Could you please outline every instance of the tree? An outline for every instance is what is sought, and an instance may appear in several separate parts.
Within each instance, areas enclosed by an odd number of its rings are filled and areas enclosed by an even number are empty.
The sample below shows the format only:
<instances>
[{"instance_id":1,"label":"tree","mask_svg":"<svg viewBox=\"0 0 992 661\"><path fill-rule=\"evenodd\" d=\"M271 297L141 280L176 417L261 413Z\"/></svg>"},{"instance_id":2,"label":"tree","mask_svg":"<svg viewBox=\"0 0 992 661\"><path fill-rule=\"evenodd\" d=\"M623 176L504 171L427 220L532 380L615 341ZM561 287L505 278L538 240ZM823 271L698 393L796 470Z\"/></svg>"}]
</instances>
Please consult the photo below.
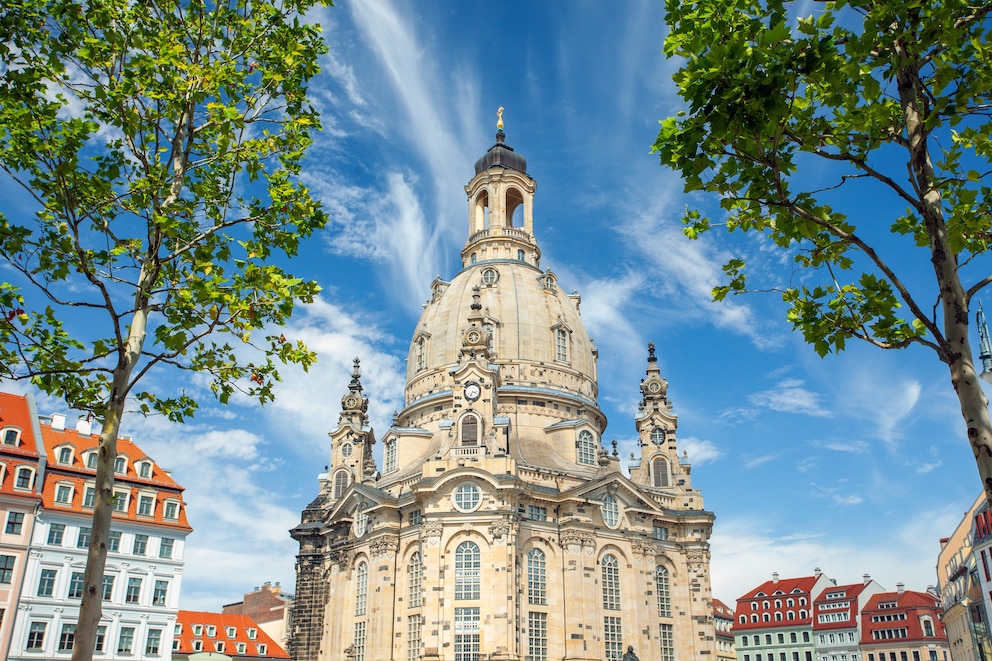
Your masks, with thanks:
<instances>
[{"instance_id":1,"label":"tree","mask_svg":"<svg viewBox=\"0 0 992 661\"><path fill-rule=\"evenodd\" d=\"M799 284L773 285L787 305L787 318L821 356L843 350L848 339L861 339L883 349L926 346L949 370L987 497L992 503L992 433L987 402L976 374L968 335L970 302L992 279L986 257L992 235L989 183L992 152L992 61L989 57L992 4L957 0L859 0L816 3L814 16L792 19L783 0L667 0L666 55L684 59L674 78L687 110L663 121L654 149L663 164L682 174L685 191L717 192L724 217L714 222L697 210L686 210L684 231L692 239L720 224L730 231L754 232L793 258ZM716 299L749 291L747 263L735 257L723 267L728 280L713 290ZM890 209L887 231L876 209L884 204ZM852 199L873 210L852 210ZM886 252L892 242L901 244L896 251Z\"/></svg>"},{"instance_id":2,"label":"tree","mask_svg":"<svg viewBox=\"0 0 992 661\"><path fill-rule=\"evenodd\" d=\"M315 356L302 343L289 341L279 332L298 302L311 302L320 288L285 271L284 262L296 254L302 240L325 225L325 214L295 177L320 118L308 102L306 84L318 71L317 59L326 50L319 29L302 15L321 0L162 0L136 3L125 0L21 0L5 4L0 20L0 165L7 175L7 190L23 190L35 213L13 212L10 194L0 219L0 251L10 280L0 283L0 379L29 379L44 391L62 396L71 408L90 413L102 424L96 482L97 494L73 659L91 659L101 610L101 586L112 507L117 435L127 404L181 422L198 408L196 398L187 392L158 394L146 384L168 367L204 373L221 403L240 391L264 404L271 399L280 363L312 364Z\"/></svg>"}]
</instances>

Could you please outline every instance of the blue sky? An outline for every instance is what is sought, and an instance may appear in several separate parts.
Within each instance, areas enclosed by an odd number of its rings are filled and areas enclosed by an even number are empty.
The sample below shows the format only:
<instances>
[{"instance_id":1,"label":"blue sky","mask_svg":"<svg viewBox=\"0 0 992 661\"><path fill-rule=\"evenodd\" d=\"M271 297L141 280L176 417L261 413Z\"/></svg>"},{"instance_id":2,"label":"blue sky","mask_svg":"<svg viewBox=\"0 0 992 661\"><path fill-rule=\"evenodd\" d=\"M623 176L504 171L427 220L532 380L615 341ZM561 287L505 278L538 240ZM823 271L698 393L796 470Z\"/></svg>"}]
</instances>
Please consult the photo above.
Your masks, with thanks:
<instances>
[{"instance_id":1,"label":"blue sky","mask_svg":"<svg viewBox=\"0 0 992 661\"><path fill-rule=\"evenodd\" d=\"M786 325L779 297L759 294L713 304L709 295L728 256L745 255L764 273L783 280L793 277L788 260L750 236L716 234L692 243L682 236L679 218L686 204L705 205L712 201L684 196L680 181L649 153L661 120L680 109L670 77L676 66L660 53L665 30L661 2L406 2L342 0L317 14L331 50L310 90L325 122L303 176L330 213L332 223L306 246L293 270L324 287L319 302L299 312L286 335L302 338L319 353L320 363L309 375L286 373L275 402L261 409L239 401L228 407L208 406L185 427L131 415L123 428L185 487L191 525L181 605L188 609L216 610L265 581L279 581L292 592L296 548L287 531L317 492L316 476L328 462L328 433L335 428L353 357L359 356L374 426L380 438L402 403L405 359L412 331L434 275L451 278L459 267L458 253L467 236L467 207L463 187L473 175L473 163L493 143L497 108L505 106L506 141L524 156L538 185L533 223L544 260L566 290L581 293L583 318L600 351L600 403L610 422L603 439L619 441L622 457L630 454L647 342L654 341L679 421L678 442L693 460L693 480L717 518L711 543L713 595L732 605L738 596L778 572L783 576L809 575L815 566L842 583L859 582L866 572L890 590L899 582L919 591L934 583L939 538L950 533L981 488L947 372L932 354L919 348L892 354L861 345L822 360ZM185 386L208 400L203 381L186 376ZM62 410L60 403L38 398L42 414Z\"/></svg>"}]
</instances>

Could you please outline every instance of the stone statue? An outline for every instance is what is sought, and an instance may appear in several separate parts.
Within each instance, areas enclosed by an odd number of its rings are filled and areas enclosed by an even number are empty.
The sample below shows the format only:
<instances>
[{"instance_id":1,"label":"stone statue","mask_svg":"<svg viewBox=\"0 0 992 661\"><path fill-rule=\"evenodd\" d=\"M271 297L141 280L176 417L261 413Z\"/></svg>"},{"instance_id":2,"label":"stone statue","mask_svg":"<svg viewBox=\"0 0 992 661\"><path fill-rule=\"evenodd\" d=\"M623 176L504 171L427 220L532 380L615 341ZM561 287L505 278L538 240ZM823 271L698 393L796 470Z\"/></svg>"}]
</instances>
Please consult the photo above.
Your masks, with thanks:
<instances>
[{"instance_id":1,"label":"stone statue","mask_svg":"<svg viewBox=\"0 0 992 661\"><path fill-rule=\"evenodd\" d=\"M640 661L635 653L632 645L628 645L626 653L622 655L622 661Z\"/></svg>"}]
</instances>

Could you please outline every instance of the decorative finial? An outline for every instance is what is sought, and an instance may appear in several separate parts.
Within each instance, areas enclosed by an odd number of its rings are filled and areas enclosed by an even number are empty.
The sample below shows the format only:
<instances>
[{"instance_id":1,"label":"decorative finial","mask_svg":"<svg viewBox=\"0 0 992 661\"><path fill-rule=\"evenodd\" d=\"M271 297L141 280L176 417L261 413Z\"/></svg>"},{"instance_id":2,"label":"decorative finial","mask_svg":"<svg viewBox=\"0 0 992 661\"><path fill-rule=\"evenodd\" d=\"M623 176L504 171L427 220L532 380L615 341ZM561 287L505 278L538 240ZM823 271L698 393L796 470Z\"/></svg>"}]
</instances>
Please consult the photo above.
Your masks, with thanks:
<instances>
[{"instance_id":1,"label":"decorative finial","mask_svg":"<svg viewBox=\"0 0 992 661\"><path fill-rule=\"evenodd\" d=\"M500 106L497 111L497 119L498 117L497 125L497 129L501 131L504 128L504 124L502 116L504 111L504 107Z\"/></svg>"},{"instance_id":2,"label":"decorative finial","mask_svg":"<svg viewBox=\"0 0 992 661\"><path fill-rule=\"evenodd\" d=\"M648 350L649 354L648 358L648 362L653 363L658 361L655 355L655 344L652 342L648 342Z\"/></svg>"}]
</instances>

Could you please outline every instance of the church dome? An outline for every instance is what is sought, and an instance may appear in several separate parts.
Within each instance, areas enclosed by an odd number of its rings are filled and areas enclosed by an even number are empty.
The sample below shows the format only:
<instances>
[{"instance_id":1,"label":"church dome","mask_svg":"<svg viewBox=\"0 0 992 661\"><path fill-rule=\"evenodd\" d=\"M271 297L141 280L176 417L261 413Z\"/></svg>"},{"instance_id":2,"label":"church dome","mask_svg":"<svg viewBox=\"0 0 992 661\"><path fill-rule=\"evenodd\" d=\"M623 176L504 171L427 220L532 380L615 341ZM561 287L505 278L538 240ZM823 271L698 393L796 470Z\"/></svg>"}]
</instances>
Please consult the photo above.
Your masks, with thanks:
<instances>
[{"instance_id":1,"label":"church dome","mask_svg":"<svg viewBox=\"0 0 992 661\"><path fill-rule=\"evenodd\" d=\"M475 162L475 173L478 175L490 167L497 166L513 169L526 174L526 161L523 156L515 152L513 148L505 144L505 135L503 131L499 130L496 137L496 143L480 158Z\"/></svg>"}]
</instances>

